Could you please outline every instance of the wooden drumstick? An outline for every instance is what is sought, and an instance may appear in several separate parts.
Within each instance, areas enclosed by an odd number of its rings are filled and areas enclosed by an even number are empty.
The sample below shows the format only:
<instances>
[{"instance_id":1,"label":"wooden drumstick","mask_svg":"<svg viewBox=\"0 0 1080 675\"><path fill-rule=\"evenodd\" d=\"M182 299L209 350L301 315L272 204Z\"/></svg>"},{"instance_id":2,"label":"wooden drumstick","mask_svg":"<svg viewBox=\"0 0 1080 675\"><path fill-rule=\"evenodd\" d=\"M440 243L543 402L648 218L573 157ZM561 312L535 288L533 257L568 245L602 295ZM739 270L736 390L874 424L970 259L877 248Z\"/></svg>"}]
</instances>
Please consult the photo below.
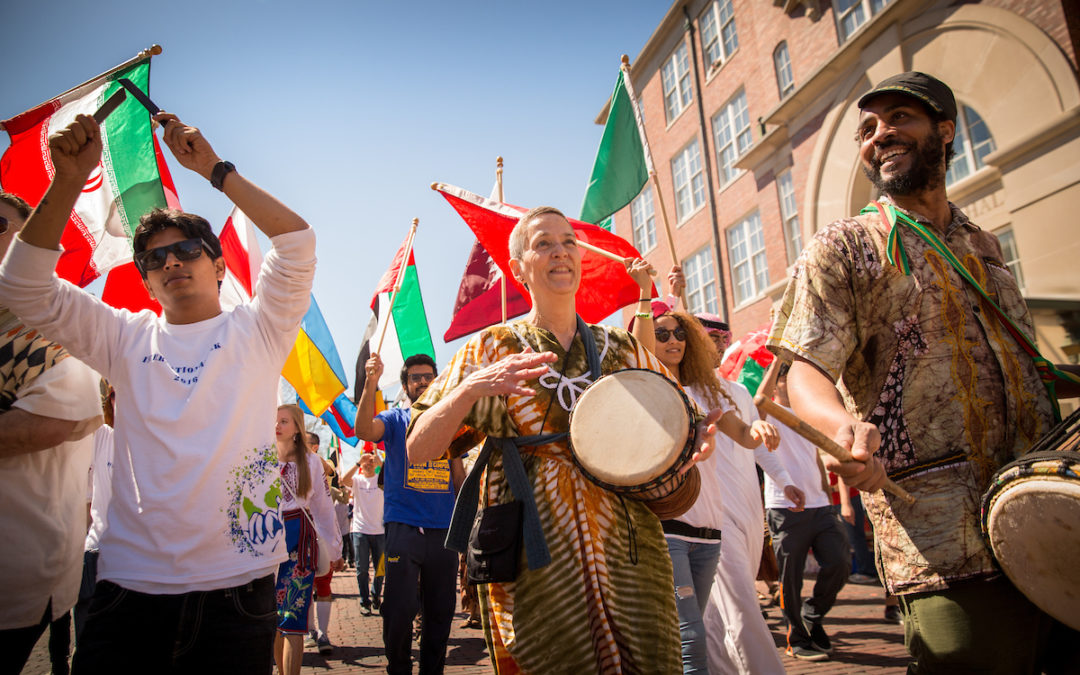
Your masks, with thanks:
<instances>
[{"instance_id":1,"label":"wooden drumstick","mask_svg":"<svg viewBox=\"0 0 1080 675\"><path fill-rule=\"evenodd\" d=\"M577 244L579 247L611 260L623 263L628 266L636 259L631 257L624 257L578 239ZM657 273L655 269L650 270L650 276L656 277Z\"/></svg>"},{"instance_id":2,"label":"wooden drumstick","mask_svg":"<svg viewBox=\"0 0 1080 675\"><path fill-rule=\"evenodd\" d=\"M820 431L807 423L791 412L764 396L760 394L754 397L754 404L761 410L771 415L798 434L841 462L850 462L857 461L846 448L840 445ZM915 498L890 479L886 479L885 490L911 504L915 503Z\"/></svg>"}]
</instances>

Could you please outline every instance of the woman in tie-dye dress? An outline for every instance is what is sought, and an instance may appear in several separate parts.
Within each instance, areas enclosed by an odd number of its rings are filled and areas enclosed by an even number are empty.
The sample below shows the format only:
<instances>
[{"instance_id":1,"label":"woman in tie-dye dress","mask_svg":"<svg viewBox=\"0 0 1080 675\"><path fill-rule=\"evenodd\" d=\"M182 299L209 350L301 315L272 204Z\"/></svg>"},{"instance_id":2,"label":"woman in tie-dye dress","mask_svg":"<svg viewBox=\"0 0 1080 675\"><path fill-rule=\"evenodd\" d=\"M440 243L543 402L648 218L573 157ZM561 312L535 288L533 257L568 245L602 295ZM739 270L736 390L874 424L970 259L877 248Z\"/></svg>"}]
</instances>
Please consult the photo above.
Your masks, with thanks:
<instances>
[{"instance_id":1,"label":"woman in tie-dye dress","mask_svg":"<svg viewBox=\"0 0 1080 675\"><path fill-rule=\"evenodd\" d=\"M574 466L566 440L537 447L525 446L521 452L552 561L541 569L529 570L522 560L516 582L480 585L485 633L497 673L672 673L681 671L679 626L671 583L672 567L658 518L640 501L624 500L587 480ZM511 269L532 295L533 310L525 319L487 329L472 337L414 407L407 451L412 461L468 451L486 436L508 437L567 431L572 403L588 382L585 349L577 330L574 298L580 279L580 252L573 229L559 211L543 206L524 215L510 238ZM647 368L666 373L656 358L622 329L590 325L604 374L625 368ZM499 453L493 453L481 494L481 506L512 500ZM694 458L708 456L706 448Z\"/></svg>"}]
</instances>

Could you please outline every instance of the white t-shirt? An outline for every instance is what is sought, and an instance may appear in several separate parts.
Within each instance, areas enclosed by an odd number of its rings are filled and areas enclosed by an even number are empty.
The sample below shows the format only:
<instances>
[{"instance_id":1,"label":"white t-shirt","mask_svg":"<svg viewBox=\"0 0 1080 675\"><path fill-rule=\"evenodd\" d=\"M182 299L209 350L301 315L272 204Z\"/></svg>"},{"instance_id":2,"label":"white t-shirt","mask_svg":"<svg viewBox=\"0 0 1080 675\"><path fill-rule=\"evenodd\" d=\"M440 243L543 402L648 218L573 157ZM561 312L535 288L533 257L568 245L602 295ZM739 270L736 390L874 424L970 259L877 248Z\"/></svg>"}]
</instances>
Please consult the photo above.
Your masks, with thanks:
<instances>
[{"instance_id":1,"label":"white t-shirt","mask_svg":"<svg viewBox=\"0 0 1080 675\"><path fill-rule=\"evenodd\" d=\"M312 486L308 496L298 495L298 476L295 462L288 462L281 465L282 478L289 489L282 489L282 498L280 507L282 512L301 508L306 509L312 517L319 536L325 536L332 551L341 551L342 547L341 533L337 525L336 514L323 469L323 460L315 454L308 451L307 457Z\"/></svg>"},{"instance_id":2,"label":"white t-shirt","mask_svg":"<svg viewBox=\"0 0 1080 675\"><path fill-rule=\"evenodd\" d=\"M101 423L101 408L97 374L74 357L66 357L18 390L13 407L41 416L79 422L66 441L52 448L0 459L0 537L4 550L0 560L0 630L30 626L40 622L51 597L53 619L58 618L75 605L81 581L83 543L86 519L85 502L86 481L92 453L92 430Z\"/></svg>"},{"instance_id":3,"label":"white t-shirt","mask_svg":"<svg viewBox=\"0 0 1080 675\"><path fill-rule=\"evenodd\" d=\"M821 485L821 475L817 462L817 451L813 444L806 440L771 416L767 420L778 428L782 440L776 452L788 469L793 484L804 492L806 501L804 508L817 508L830 505L831 501ZM783 487L771 476L767 475L765 485L765 508L790 508L795 505L781 492Z\"/></svg>"},{"instance_id":4,"label":"white t-shirt","mask_svg":"<svg viewBox=\"0 0 1080 675\"><path fill-rule=\"evenodd\" d=\"M718 459L718 469L725 497L724 525L722 529L737 527L746 532L753 528L762 530L764 526L764 516L761 498L761 490L754 463L758 463L767 474L787 476L779 459L762 445L752 450L743 447L724 434L717 432L717 448L713 456ZM722 384L730 396L735 400L744 423L749 425L760 417L751 395L744 386L738 383L722 379Z\"/></svg>"},{"instance_id":5,"label":"white t-shirt","mask_svg":"<svg viewBox=\"0 0 1080 675\"><path fill-rule=\"evenodd\" d=\"M708 460L696 464L701 478L700 490L696 500L689 510L674 519L692 526L708 528L721 530L724 503L723 496L724 489L719 473L720 462L716 458L718 453L727 450L727 445L720 445ZM714 408L706 399L703 391L696 387L686 387L685 391L691 396L703 411L708 411ZM666 537L694 542L715 543L715 540L665 533ZM731 408L726 401L720 400L720 406L726 410ZM717 432L716 438L723 436L722 432Z\"/></svg>"},{"instance_id":6,"label":"white t-shirt","mask_svg":"<svg viewBox=\"0 0 1080 675\"><path fill-rule=\"evenodd\" d=\"M112 490L111 486L113 451L114 444L112 427L104 424L96 430L93 438L94 450L90 472L92 489L90 503L91 525L85 539L85 551L98 550L101 532L104 530L108 505Z\"/></svg>"},{"instance_id":7,"label":"white t-shirt","mask_svg":"<svg viewBox=\"0 0 1080 675\"><path fill-rule=\"evenodd\" d=\"M353 515L350 532L375 535L384 533L383 515L384 501L383 491L377 485L378 478L377 474L369 478L363 475L358 468L352 479L352 491L354 502Z\"/></svg>"},{"instance_id":8,"label":"white t-shirt","mask_svg":"<svg viewBox=\"0 0 1080 675\"><path fill-rule=\"evenodd\" d=\"M194 324L174 325L146 310L137 314L113 308L52 274L60 252L34 247L17 238L0 267L0 295L26 324L38 328L108 379L116 391L116 424L114 430L113 492L100 542L99 577L135 591L161 594L227 588L273 573L286 554L278 506L279 476L273 427L279 376L308 306L315 265L315 234L309 229L275 236L258 277L255 300ZM77 490L81 506L83 485Z\"/></svg>"}]
</instances>

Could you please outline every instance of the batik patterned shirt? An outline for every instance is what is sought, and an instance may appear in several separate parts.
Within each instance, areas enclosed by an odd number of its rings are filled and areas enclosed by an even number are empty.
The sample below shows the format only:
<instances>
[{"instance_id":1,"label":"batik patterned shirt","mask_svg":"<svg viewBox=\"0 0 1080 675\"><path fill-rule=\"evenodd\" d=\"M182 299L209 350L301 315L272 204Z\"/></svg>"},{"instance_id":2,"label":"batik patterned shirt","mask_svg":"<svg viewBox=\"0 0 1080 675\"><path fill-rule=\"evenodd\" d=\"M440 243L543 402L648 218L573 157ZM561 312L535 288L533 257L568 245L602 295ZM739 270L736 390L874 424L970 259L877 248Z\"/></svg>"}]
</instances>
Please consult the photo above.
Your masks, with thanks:
<instances>
[{"instance_id":1,"label":"batik patterned shirt","mask_svg":"<svg viewBox=\"0 0 1080 675\"><path fill-rule=\"evenodd\" d=\"M889 227L876 212L835 222L818 233L799 258L768 343L774 351L785 350L812 362L835 380L849 413L878 427L882 440L878 454L889 476L918 499L913 506L880 491L863 497L874 525L878 561L891 593L908 593L943 589L952 581L995 575L991 554L980 537L979 504L993 471L1023 453L1052 423L1048 397L1031 360L1000 323L984 299L914 231L902 224L898 228L912 271L906 276L885 258ZM998 240L975 225L951 203L952 221L939 236L998 305L1028 336L1034 336L1032 320L1013 276L1003 262ZM925 218L910 212L911 217L933 228Z\"/></svg>"}]
</instances>

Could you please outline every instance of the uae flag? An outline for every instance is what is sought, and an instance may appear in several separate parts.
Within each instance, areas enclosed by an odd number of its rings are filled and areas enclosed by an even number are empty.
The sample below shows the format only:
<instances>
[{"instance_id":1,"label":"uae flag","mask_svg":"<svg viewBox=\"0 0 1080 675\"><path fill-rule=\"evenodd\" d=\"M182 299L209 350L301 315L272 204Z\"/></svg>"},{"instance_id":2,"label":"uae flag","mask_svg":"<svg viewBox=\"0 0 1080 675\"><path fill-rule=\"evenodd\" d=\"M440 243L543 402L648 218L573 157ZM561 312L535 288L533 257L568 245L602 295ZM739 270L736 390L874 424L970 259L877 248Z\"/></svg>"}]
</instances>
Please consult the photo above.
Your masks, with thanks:
<instances>
[{"instance_id":1,"label":"uae flag","mask_svg":"<svg viewBox=\"0 0 1080 675\"><path fill-rule=\"evenodd\" d=\"M354 398L359 402L366 380L365 363L377 349L385 366L379 382L379 390L385 390L400 387L400 371L406 357L422 353L434 357L434 350L418 279L414 255L408 237L397 252L389 268L380 280L371 302L373 316L370 320L356 364ZM390 307L396 284L400 279L400 287ZM383 336L381 348L377 345L381 335Z\"/></svg>"},{"instance_id":2,"label":"uae flag","mask_svg":"<svg viewBox=\"0 0 1080 675\"><path fill-rule=\"evenodd\" d=\"M56 268L57 275L83 287L110 270L127 265L129 269L117 271L124 280L107 285L103 300L134 309L157 306L148 299L133 265L131 237L142 215L154 208L169 206L179 208L174 186L152 130L150 115L134 98L128 97L102 124L103 151L101 161L91 173L71 213L61 240L63 251ZM0 124L9 135L11 143L0 161L0 180L5 190L18 195L35 207L39 202L55 174L48 149L48 136L71 123L78 114L93 114L108 97L121 87L116 80L127 77L144 92L149 92L150 55L149 50L129 62Z\"/></svg>"}]
</instances>

